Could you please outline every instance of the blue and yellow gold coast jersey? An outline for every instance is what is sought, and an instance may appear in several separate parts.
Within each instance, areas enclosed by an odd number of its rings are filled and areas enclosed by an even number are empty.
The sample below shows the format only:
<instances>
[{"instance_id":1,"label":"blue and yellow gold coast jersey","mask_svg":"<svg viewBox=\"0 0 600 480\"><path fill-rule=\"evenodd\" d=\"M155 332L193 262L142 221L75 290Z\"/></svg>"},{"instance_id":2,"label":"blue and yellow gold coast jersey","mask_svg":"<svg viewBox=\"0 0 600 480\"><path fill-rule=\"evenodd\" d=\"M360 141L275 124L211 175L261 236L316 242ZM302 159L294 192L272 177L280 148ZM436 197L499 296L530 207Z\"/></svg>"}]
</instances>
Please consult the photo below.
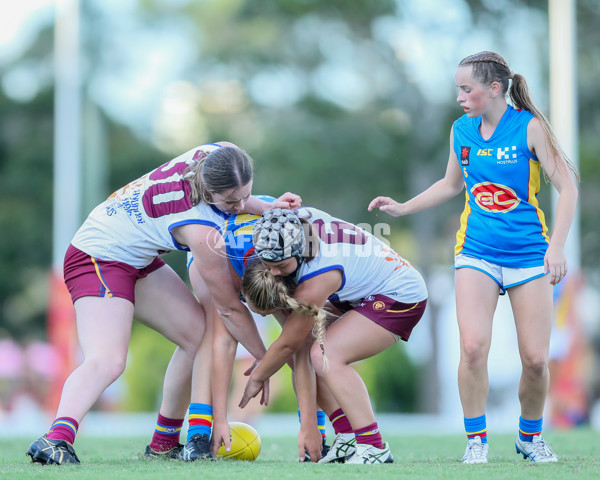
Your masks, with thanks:
<instances>
[{"instance_id":1,"label":"blue and yellow gold coast jersey","mask_svg":"<svg viewBox=\"0 0 600 480\"><path fill-rule=\"evenodd\" d=\"M470 118L465 114L453 124L454 148L466 185L466 204L460 219L461 226L456 235L455 255L461 254L472 255L504 267L518 268L541 266L549 242L544 214L539 207L537 196L540 186L540 163L537 158L529 149L527 143L527 127L533 116L530 112L514 109L510 104L489 140L484 140L479 131L482 117Z\"/></svg>"},{"instance_id":2,"label":"blue and yellow gold coast jersey","mask_svg":"<svg viewBox=\"0 0 600 480\"><path fill-rule=\"evenodd\" d=\"M254 248L252 242L252 230L255 223L262 216L251 214L239 214L235 215L231 215L226 222L224 230L224 235L227 253L230 263L238 275L242 277L245 270L248 259L254 255ZM256 197L268 202L272 202L276 200L274 197L263 195L256 195Z\"/></svg>"},{"instance_id":3,"label":"blue and yellow gold coast jersey","mask_svg":"<svg viewBox=\"0 0 600 480\"><path fill-rule=\"evenodd\" d=\"M252 243L252 231L254 224L261 216L253 214L232 214L228 216L222 229L228 259L235 272L242 278L248 261L254 254L254 247ZM254 195L258 198L267 202L274 202L276 198L266 195ZM189 268L193 260L191 253L188 253L187 260L187 268Z\"/></svg>"}]
</instances>

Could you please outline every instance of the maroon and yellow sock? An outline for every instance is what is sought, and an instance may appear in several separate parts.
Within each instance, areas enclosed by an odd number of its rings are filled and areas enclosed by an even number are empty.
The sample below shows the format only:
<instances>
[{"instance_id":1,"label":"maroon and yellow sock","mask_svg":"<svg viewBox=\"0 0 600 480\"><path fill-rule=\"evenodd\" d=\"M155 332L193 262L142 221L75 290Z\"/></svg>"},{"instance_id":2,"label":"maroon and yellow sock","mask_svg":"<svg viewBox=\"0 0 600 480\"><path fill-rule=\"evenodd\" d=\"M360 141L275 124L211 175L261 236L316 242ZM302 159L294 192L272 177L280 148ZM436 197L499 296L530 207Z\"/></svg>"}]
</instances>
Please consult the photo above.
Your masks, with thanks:
<instances>
[{"instance_id":1,"label":"maroon and yellow sock","mask_svg":"<svg viewBox=\"0 0 600 480\"><path fill-rule=\"evenodd\" d=\"M151 442L150 443L150 448L157 452L163 452L168 451L177 446L180 439L180 435L184 419L170 419L163 416L159 412L154 434Z\"/></svg>"},{"instance_id":2,"label":"maroon and yellow sock","mask_svg":"<svg viewBox=\"0 0 600 480\"><path fill-rule=\"evenodd\" d=\"M357 444L368 444L380 449L383 448L383 442L381 434L380 434L377 422L371 424L366 426L359 429L354 430L355 435Z\"/></svg>"},{"instance_id":3,"label":"maroon and yellow sock","mask_svg":"<svg viewBox=\"0 0 600 480\"><path fill-rule=\"evenodd\" d=\"M329 417L330 420L336 434L343 433L353 433L353 430L345 414L342 409L338 409L332 413Z\"/></svg>"},{"instance_id":4,"label":"maroon and yellow sock","mask_svg":"<svg viewBox=\"0 0 600 480\"><path fill-rule=\"evenodd\" d=\"M72 418L68 417L60 417L55 419L51 426L49 431L46 436L47 438L52 439L57 439L66 441L73 445L78 428L78 422Z\"/></svg>"}]
</instances>

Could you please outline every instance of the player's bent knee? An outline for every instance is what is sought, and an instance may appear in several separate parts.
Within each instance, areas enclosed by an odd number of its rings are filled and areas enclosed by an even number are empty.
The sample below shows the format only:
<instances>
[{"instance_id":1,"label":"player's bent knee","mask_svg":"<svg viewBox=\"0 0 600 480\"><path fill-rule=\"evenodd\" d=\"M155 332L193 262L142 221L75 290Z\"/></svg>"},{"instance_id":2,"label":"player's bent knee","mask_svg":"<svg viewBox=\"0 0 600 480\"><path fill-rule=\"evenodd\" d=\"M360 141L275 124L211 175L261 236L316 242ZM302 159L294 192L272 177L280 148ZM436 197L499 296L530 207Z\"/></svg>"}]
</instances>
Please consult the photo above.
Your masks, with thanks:
<instances>
[{"instance_id":1,"label":"player's bent knee","mask_svg":"<svg viewBox=\"0 0 600 480\"><path fill-rule=\"evenodd\" d=\"M336 371L339 366L347 364L337 357L334 352L328 352L325 349L325 355L318 344L314 344L311 348L310 355L312 365L317 375L325 377L333 371Z\"/></svg>"},{"instance_id":2,"label":"player's bent knee","mask_svg":"<svg viewBox=\"0 0 600 480\"><path fill-rule=\"evenodd\" d=\"M194 356L196 351L198 351L206 330L204 323L198 325L192 329L183 333L179 338L174 340L174 344L175 343L186 352L193 352Z\"/></svg>"},{"instance_id":3,"label":"player's bent knee","mask_svg":"<svg viewBox=\"0 0 600 480\"><path fill-rule=\"evenodd\" d=\"M102 378L109 384L113 382L121 376L125 369L126 365L126 356L116 354L112 354L101 358L86 359L85 363L89 369L93 370L92 375Z\"/></svg>"}]
</instances>

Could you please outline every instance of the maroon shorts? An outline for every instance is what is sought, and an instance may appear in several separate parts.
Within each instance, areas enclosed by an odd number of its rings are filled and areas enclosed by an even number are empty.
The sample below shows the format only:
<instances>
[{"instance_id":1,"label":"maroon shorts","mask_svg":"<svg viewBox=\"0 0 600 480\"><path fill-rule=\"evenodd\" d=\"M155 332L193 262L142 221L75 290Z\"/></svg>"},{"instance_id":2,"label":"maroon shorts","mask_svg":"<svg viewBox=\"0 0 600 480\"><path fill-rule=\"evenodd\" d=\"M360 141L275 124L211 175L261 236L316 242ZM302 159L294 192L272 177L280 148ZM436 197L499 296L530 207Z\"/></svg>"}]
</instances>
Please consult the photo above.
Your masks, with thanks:
<instances>
[{"instance_id":1,"label":"maroon shorts","mask_svg":"<svg viewBox=\"0 0 600 480\"><path fill-rule=\"evenodd\" d=\"M408 341L412 331L422 317L426 307L427 300L415 303L402 303L383 295L373 295L364 299L359 305L354 306L349 302L330 301L332 305L343 313L353 310L400 337L403 341Z\"/></svg>"},{"instance_id":2,"label":"maroon shorts","mask_svg":"<svg viewBox=\"0 0 600 480\"><path fill-rule=\"evenodd\" d=\"M135 304L135 286L137 279L144 278L150 273L165 265L164 261L158 257L154 259L152 263L142 269L138 269L125 263L116 261L107 261L95 258L70 245L65 255L64 266L64 280L74 302L79 298L86 296L102 297L107 296L124 298Z\"/></svg>"}]
</instances>

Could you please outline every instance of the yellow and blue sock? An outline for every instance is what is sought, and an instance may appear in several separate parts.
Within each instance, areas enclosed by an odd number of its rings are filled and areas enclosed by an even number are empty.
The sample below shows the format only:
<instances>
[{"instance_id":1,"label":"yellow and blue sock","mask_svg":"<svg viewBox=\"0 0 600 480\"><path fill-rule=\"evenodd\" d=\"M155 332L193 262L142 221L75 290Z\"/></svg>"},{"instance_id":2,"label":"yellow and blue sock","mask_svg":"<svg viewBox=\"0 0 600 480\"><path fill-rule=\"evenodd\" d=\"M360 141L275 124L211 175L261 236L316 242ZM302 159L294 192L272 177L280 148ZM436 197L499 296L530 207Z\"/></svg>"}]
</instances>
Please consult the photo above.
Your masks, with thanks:
<instances>
[{"instance_id":1,"label":"yellow and blue sock","mask_svg":"<svg viewBox=\"0 0 600 480\"><path fill-rule=\"evenodd\" d=\"M537 435L541 435L542 429L543 417L537 420L529 420L519 417L519 436L522 441L528 442L532 442L533 436Z\"/></svg>"},{"instance_id":2,"label":"yellow and blue sock","mask_svg":"<svg viewBox=\"0 0 600 480\"><path fill-rule=\"evenodd\" d=\"M324 411L318 409L317 414L317 425L321 434L322 438L325 439L326 437L326 432L325 428L326 416Z\"/></svg>"},{"instance_id":3,"label":"yellow and blue sock","mask_svg":"<svg viewBox=\"0 0 600 480\"><path fill-rule=\"evenodd\" d=\"M327 438L326 437L326 430L325 426L326 416L325 412L321 410L317 410L317 425L323 439ZM298 418L300 422L301 420L301 414L299 409L298 411Z\"/></svg>"},{"instance_id":4,"label":"yellow and blue sock","mask_svg":"<svg viewBox=\"0 0 600 480\"><path fill-rule=\"evenodd\" d=\"M464 423L465 429L468 439L472 439L479 435L482 443L487 443L487 435L486 416L485 414L478 417L470 418L464 418Z\"/></svg>"},{"instance_id":5,"label":"yellow and blue sock","mask_svg":"<svg viewBox=\"0 0 600 480\"><path fill-rule=\"evenodd\" d=\"M190 403L188 418L189 424L187 438L188 442L194 435L199 434L201 435L206 434L210 437L212 428L213 417L212 412L213 414L212 406L207 404L199 403Z\"/></svg>"}]
</instances>

